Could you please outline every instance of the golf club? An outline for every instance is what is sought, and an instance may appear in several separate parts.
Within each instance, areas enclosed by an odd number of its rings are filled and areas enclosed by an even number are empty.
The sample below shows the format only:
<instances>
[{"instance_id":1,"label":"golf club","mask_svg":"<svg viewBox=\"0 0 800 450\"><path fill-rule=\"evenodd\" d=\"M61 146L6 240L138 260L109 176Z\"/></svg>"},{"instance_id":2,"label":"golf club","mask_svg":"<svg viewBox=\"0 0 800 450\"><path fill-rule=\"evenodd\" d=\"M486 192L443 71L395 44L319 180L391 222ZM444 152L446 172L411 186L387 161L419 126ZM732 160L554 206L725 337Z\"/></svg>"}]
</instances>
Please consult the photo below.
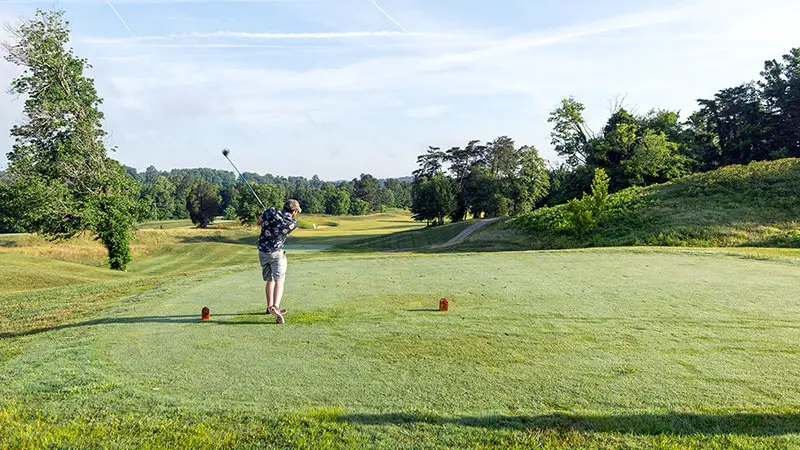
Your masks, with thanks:
<instances>
[{"instance_id":1,"label":"golf club","mask_svg":"<svg viewBox=\"0 0 800 450\"><path fill-rule=\"evenodd\" d=\"M247 185L250 189L253 194L258 201L262 208L262 209L266 210L266 208L252 187L247 181L242 174L230 159L228 156L230 152L228 148L222 150L222 153L225 157L229 161L241 178Z\"/></svg>"}]
</instances>

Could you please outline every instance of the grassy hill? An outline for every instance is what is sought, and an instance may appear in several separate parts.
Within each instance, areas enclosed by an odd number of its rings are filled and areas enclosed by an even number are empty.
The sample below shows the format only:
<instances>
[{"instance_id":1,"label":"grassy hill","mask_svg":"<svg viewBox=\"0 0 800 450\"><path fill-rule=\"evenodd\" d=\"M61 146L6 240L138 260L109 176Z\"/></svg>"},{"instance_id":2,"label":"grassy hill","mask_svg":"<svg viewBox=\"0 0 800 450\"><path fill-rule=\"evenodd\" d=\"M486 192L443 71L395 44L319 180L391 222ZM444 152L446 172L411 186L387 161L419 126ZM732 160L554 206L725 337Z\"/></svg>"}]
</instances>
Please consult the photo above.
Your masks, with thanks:
<instances>
[{"instance_id":1,"label":"grassy hill","mask_svg":"<svg viewBox=\"0 0 800 450\"><path fill-rule=\"evenodd\" d=\"M464 222L451 223L443 225L410 230L372 237L359 241L338 246L341 249L350 251L403 250L420 249L429 247L434 245L443 244L455 237L465 229L477 222L477 220L462 221Z\"/></svg>"},{"instance_id":2,"label":"grassy hill","mask_svg":"<svg viewBox=\"0 0 800 450\"><path fill-rule=\"evenodd\" d=\"M678 181L641 188L630 188L610 196L608 211L593 230L582 233L575 230L567 219L567 205L539 209L529 214L485 228L467 239L457 250L544 249L573 248L600 246L671 246L726 247L742 246L753 247L800 247L800 159L793 158L774 161L729 166L715 171L694 175Z\"/></svg>"}]
</instances>

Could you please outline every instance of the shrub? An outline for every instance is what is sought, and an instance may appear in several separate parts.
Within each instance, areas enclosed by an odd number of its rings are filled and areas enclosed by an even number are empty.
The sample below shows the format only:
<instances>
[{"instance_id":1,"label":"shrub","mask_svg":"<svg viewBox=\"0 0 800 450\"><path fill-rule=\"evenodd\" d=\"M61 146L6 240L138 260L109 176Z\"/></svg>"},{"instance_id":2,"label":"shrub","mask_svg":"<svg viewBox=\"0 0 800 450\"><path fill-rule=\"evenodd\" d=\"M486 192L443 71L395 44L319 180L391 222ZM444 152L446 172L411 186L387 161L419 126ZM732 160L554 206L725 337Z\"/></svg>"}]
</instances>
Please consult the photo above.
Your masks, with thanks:
<instances>
[{"instance_id":1,"label":"shrub","mask_svg":"<svg viewBox=\"0 0 800 450\"><path fill-rule=\"evenodd\" d=\"M597 168L595 172L594 178L591 186L592 192L591 196L585 193L581 199L572 199L567 204L565 214L565 221L573 230L582 235L594 229L603 218L608 211L608 188L610 180L606 173L602 168Z\"/></svg>"},{"instance_id":2,"label":"shrub","mask_svg":"<svg viewBox=\"0 0 800 450\"><path fill-rule=\"evenodd\" d=\"M225 220L235 220L238 218L237 213L235 206L231 204L226 207L223 212L223 216Z\"/></svg>"}]
</instances>

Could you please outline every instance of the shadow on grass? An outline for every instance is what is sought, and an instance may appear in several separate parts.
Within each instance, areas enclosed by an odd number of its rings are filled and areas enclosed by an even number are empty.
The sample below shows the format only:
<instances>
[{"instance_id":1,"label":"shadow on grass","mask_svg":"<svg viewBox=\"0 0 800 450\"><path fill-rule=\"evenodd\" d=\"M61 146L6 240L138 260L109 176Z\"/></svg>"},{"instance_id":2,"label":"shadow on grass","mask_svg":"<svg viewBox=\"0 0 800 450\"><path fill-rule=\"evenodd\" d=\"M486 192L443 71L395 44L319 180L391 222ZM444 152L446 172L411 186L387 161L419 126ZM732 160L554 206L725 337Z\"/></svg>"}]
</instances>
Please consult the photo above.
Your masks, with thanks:
<instances>
[{"instance_id":1,"label":"shadow on grass","mask_svg":"<svg viewBox=\"0 0 800 450\"><path fill-rule=\"evenodd\" d=\"M43 327L29 330L14 332L6 332L0 333L0 339L7 339L38 334L50 331L99 325L120 324L155 323L178 324L198 323L203 324L228 325L267 324L269 322L257 321L215 321L214 318L221 317L266 316L265 312L259 313L225 314L212 314L210 321L201 321L200 314L192 315L156 316L126 317L95 319L86 321L47 327Z\"/></svg>"},{"instance_id":2,"label":"shadow on grass","mask_svg":"<svg viewBox=\"0 0 800 450\"><path fill-rule=\"evenodd\" d=\"M382 236L386 236L386 234L374 233L376 234L330 235L308 236L290 236L286 242L287 249L293 246L324 245L328 246L333 245L342 245L365 239L370 239ZM178 243L184 244L214 242L241 245L256 248L258 239L258 235L250 236L235 237L223 235L210 235L204 236L186 236L179 239Z\"/></svg>"},{"instance_id":3,"label":"shadow on grass","mask_svg":"<svg viewBox=\"0 0 800 450\"><path fill-rule=\"evenodd\" d=\"M357 414L340 416L338 420L346 423L366 425L397 425L423 423L438 425L452 425L490 429L527 430L564 430L569 431L619 433L646 435L692 435L696 434L720 435L774 436L800 433L800 413L781 414L775 413L704 414L682 413L614 415L585 415L553 414L534 416L498 416L447 418L423 414L401 413L387 414Z\"/></svg>"},{"instance_id":4,"label":"shadow on grass","mask_svg":"<svg viewBox=\"0 0 800 450\"><path fill-rule=\"evenodd\" d=\"M407 312L438 312L441 310L432 308L430 309L411 309L405 311Z\"/></svg>"}]
</instances>

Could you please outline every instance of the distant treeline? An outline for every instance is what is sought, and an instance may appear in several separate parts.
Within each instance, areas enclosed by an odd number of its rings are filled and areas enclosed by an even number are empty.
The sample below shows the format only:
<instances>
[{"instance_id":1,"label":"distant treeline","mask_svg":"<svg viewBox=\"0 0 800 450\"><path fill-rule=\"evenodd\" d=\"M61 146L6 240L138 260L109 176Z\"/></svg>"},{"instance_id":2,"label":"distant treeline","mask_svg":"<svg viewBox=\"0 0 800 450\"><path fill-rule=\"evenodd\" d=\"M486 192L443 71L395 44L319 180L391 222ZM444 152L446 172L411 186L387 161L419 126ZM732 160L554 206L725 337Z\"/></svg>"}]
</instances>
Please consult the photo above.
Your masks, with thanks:
<instances>
[{"instance_id":1,"label":"distant treeline","mask_svg":"<svg viewBox=\"0 0 800 450\"><path fill-rule=\"evenodd\" d=\"M140 220L160 220L192 218L193 213L211 217L221 215L228 219L238 219L245 223L254 222L260 212L260 206L248 188L234 172L207 168L183 169L160 171L153 166L140 173L135 168L124 166L126 173L140 184L139 202L141 209ZM299 201L304 213L346 215L361 215L380 211L387 208L409 208L411 204L411 178L389 179L378 179L368 173L348 181L326 182L315 175L310 179L303 177L285 177L269 174L261 175L244 171L244 176L267 207L282 207L286 199L293 198Z\"/></svg>"},{"instance_id":2,"label":"distant treeline","mask_svg":"<svg viewBox=\"0 0 800 450\"><path fill-rule=\"evenodd\" d=\"M490 142L471 141L464 148L455 147L445 151L433 146L417 159L419 168L414 174L412 212L417 219L442 223L447 216L454 221L462 220L470 214L474 216L499 216L523 214L538 206L561 204L580 197L589 190L598 169L609 177L608 188L611 193L632 186L645 186L675 180L696 172L703 172L729 165L800 156L800 48L794 48L779 61L766 61L759 80L721 90L712 99L698 99L699 109L682 122L678 111L654 109L644 114L631 114L619 101L601 130L592 131L583 117L585 106L573 98L565 98L550 114L548 122L552 124L551 144L564 161L558 165L547 167L535 148L530 146L517 147L512 139L502 136Z\"/></svg>"}]
</instances>

